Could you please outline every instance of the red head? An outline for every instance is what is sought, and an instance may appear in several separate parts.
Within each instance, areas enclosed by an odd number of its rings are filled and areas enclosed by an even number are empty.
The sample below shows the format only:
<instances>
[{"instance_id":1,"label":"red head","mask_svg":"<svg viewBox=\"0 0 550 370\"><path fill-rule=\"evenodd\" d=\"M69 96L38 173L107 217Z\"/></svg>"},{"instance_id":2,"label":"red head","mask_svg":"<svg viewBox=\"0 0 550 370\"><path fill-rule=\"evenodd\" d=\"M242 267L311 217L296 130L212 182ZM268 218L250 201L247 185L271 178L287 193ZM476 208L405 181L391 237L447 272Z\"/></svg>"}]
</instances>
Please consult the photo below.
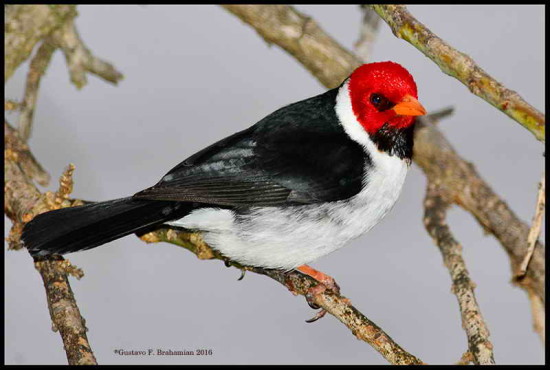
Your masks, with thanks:
<instances>
[{"instance_id":1,"label":"red head","mask_svg":"<svg viewBox=\"0 0 550 370\"><path fill-rule=\"evenodd\" d=\"M399 64L390 61L366 64L359 67L350 75L349 88L353 112L359 122L369 134L374 134L386 123L395 128L406 128L414 123L414 116L427 114L425 110L417 99L417 87L411 74Z\"/></svg>"}]
</instances>

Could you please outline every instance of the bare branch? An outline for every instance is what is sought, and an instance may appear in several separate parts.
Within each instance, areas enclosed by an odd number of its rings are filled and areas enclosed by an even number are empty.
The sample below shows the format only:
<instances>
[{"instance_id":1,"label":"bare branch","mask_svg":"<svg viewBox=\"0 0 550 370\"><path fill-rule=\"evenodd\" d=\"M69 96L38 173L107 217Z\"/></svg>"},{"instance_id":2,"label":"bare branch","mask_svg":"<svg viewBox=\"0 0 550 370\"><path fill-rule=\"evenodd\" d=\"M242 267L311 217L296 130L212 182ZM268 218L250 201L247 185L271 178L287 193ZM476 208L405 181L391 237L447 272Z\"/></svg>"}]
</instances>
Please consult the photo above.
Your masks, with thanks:
<instances>
[{"instance_id":1,"label":"bare branch","mask_svg":"<svg viewBox=\"0 0 550 370\"><path fill-rule=\"evenodd\" d=\"M13 100L5 100L5 110L6 112L10 111L14 111L18 109L20 104L17 102Z\"/></svg>"},{"instance_id":2,"label":"bare branch","mask_svg":"<svg viewBox=\"0 0 550 370\"><path fill-rule=\"evenodd\" d=\"M331 88L338 86L355 68L361 64L361 60L339 44L319 27L315 21L289 6L283 5L226 5L222 6L248 24L252 26L266 42L275 44L287 51L301 63L325 86Z\"/></svg>"},{"instance_id":3,"label":"bare branch","mask_svg":"<svg viewBox=\"0 0 550 370\"><path fill-rule=\"evenodd\" d=\"M527 290L528 294L531 304L531 309L533 320L533 328L535 332L539 334L540 337L543 344L545 343L545 308L543 300L539 299L541 298L535 294L534 294L532 290Z\"/></svg>"},{"instance_id":4,"label":"bare branch","mask_svg":"<svg viewBox=\"0 0 550 370\"><path fill-rule=\"evenodd\" d=\"M527 242L528 244L528 249L526 254L523 260L520 265L518 276L520 279L526 273L528 266L534 252L536 242L540 234L542 223L542 218L544 213L545 205L545 175L543 171L541 180L539 184L539 189L537 199L537 204L535 214L532 221L532 225L529 231Z\"/></svg>"},{"instance_id":5,"label":"bare branch","mask_svg":"<svg viewBox=\"0 0 550 370\"><path fill-rule=\"evenodd\" d=\"M457 79L470 89L472 93L480 97L515 120L535 135L538 140L545 142L545 118L543 114L529 104L516 92L508 89L489 75L469 56L455 49L433 33L410 14L404 5L379 5L370 5L390 27L396 37L401 38L410 43L438 65L443 72Z\"/></svg>"},{"instance_id":6,"label":"bare branch","mask_svg":"<svg viewBox=\"0 0 550 370\"><path fill-rule=\"evenodd\" d=\"M509 254L513 269L524 255L528 229L479 177L472 166L460 158L428 119L421 122L416 132L415 160L426 173L430 182L438 183L437 195L441 201L456 203L473 214L480 224L496 236ZM224 7L254 27L267 42L277 44L294 56L327 87L337 86L361 62L358 58L334 41L310 18L288 6L226 5ZM29 56L35 44L48 35L52 42L64 51L73 83L80 88L86 83L86 72L94 73L115 84L122 76L109 64L93 56L80 39L72 20L76 13L73 6L32 6L40 29L35 31L30 30L25 18L20 16L21 6L10 5L5 10L5 42L6 52L5 81L10 77L17 66ZM39 173L43 171L15 130L5 124L5 213L15 222L9 238L15 241L23 223L44 210L75 205L80 203L68 198L72 185L72 167L65 172L60 189L55 193L41 194L30 180L40 178ZM92 364L96 362L86 337L86 329L68 282L67 274L80 274L68 261L37 260L35 266L44 279L52 321L61 334L70 364ZM355 309L345 297L328 290L315 295L315 303L339 319L359 338L369 343L392 364L422 364L419 359L405 351L377 326ZM236 267L266 275L278 281L295 293L304 294L318 282L297 272L286 273L243 266L225 259L207 246L198 235L162 229L141 237L150 242L164 241L184 246L202 259L221 259ZM544 328L544 245L538 243L525 278L518 282L528 293L532 303L535 326ZM481 327L482 322L466 328L473 357L480 363L490 362L488 335ZM544 135L544 117L517 96L520 100L535 111L523 111L526 126ZM460 285L457 280L457 295L462 311L472 310L463 297L471 297L475 301L471 287ZM516 105L511 96L506 95L500 110L521 113L521 106ZM433 219L435 229L445 230L444 217ZM456 250L458 245L449 233L449 249ZM464 270L450 270L452 278L468 272ZM486 81L474 79L470 88L476 90L476 83ZM48 11L64 10L52 18ZM542 126L536 120L536 112L542 117ZM8 64L8 48L12 54Z\"/></svg>"},{"instance_id":7,"label":"bare branch","mask_svg":"<svg viewBox=\"0 0 550 370\"><path fill-rule=\"evenodd\" d=\"M420 118L415 131L414 160L426 174L428 181L439 184L441 192L445 192L445 198L450 200L472 214L483 228L497 238L507 253L510 259L512 276L515 276L519 266L525 255L527 248L526 242L529 231L529 227L517 217L508 206L490 187L478 174L473 164L462 159L442 134L431 121L431 117ZM544 257L545 251L544 245L537 241L530 267L522 279L515 279L514 282L528 293L532 306L544 305L545 263ZM542 317L533 317L536 322L544 322L544 310L532 310Z\"/></svg>"},{"instance_id":8,"label":"bare branch","mask_svg":"<svg viewBox=\"0 0 550 370\"><path fill-rule=\"evenodd\" d=\"M461 359L455 364L458 365L468 365L473 362L473 358L472 354L468 351L466 351L461 357Z\"/></svg>"},{"instance_id":9,"label":"bare branch","mask_svg":"<svg viewBox=\"0 0 550 370\"><path fill-rule=\"evenodd\" d=\"M436 127L426 119L420 119L415 132L415 142L413 159L433 182L439 183L455 196L450 198L475 217L482 227L496 237L509 255L513 272L517 271L517 267L525 253L527 236L529 227L519 219L500 197L499 198L478 174L470 163L462 160ZM327 87L332 88L336 86L361 64L359 59L339 45L318 27L306 34L309 43L299 42L302 34L292 31L301 28L306 17L288 6L259 6L224 5L225 8L255 28L261 36L278 45L295 57ZM544 279L545 273L544 246L538 241L526 278L517 283L544 307ZM315 73L318 69L323 70L323 74ZM545 310L536 310L543 315ZM320 50L323 55L317 59ZM270 20L266 24L262 21L266 19ZM543 322L540 317L536 322Z\"/></svg>"},{"instance_id":10,"label":"bare branch","mask_svg":"<svg viewBox=\"0 0 550 370\"><path fill-rule=\"evenodd\" d=\"M438 129L431 123L429 117L420 119L415 134L414 158L416 163L424 170L429 180L439 182L444 190L448 193L448 198L472 214L486 231L490 232L498 239L509 255L514 276L525 255L527 248L526 244L529 228L526 223L522 222L507 205L489 186L478 174L473 164L460 158L453 148ZM544 302L544 246L538 241L533 257L531 267L520 285L531 288Z\"/></svg>"},{"instance_id":11,"label":"bare branch","mask_svg":"<svg viewBox=\"0 0 550 370\"><path fill-rule=\"evenodd\" d=\"M18 127L21 139L27 141L30 136L32 128L32 122L38 94L41 79L45 72L50 62L55 49L53 45L46 41L44 41L40 46L33 58L32 58L27 76L26 86L23 100L20 107L20 111Z\"/></svg>"},{"instance_id":12,"label":"bare branch","mask_svg":"<svg viewBox=\"0 0 550 370\"><path fill-rule=\"evenodd\" d=\"M24 101L20 104L19 135L6 121L5 126L5 202L5 213L11 218L13 225L8 238L9 248L14 249L21 249L20 238L24 223L30 221L36 214L54 209L82 204L82 201L68 199L72 188L72 173L75 167L70 165L61 178L59 190L54 193L48 192L42 195L32 182L32 179L45 186L49 181L49 176L35 159L25 142L30 135L40 81L48 66L56 47L60 47L65 54L73 81L78 87L82 87L86 82L85 72L91 72L114 84L123 76L109 64L94 57L81 41L75 28L73 19L76 15L75 5L7 5L5 9L5 82L15 70L31 53L35 45L42 40L42 44L31 61L28 73ZM61 334L69 364L97 364L87 339L86 328L68 281L67 274L71 274L80 278L83 273L61 258L59 260L43 259L35 260L35 267L42 277L46 291L48 305L54 326ZM17 105L8 103L4 106L11 109Z\"/></svg>"},{"instance_id":13,"label":"bare branch","mask_svg":"<svg viewBox=\"0 0 550 370\"><path fill-rule=\"evenodd\" d=\"M462 255L462 247L454 238L446 222L447 209L450 204L441 195L439 188L435 183L429 182L424 204L425 208L424 222L427 230L441 251L445 265L449 271L452 281L452 291L457 297L461 314L463 327L467 334L469 350L475 364L494 364L493 346L489 339L489 331L483 318L474 294L475 283L471 280Z\"/></svg>"},{"instance_id":14,"label":"bare branch","mask_svg":"<svg viewBox=\"0 0 550 370\"><path fill-rule=\"evenodd\" d=\"M57 261L47 260L37 260L35 266L42 276L46 289L52 320L62 336L70 364L96 363L86 337L84 321L80 314L66 276L71 271L69 262L62 260ZM11 244L18 244L22 225L30 220L37 214L53 209L81 205L81 201L67 199L72 187L72 173L75 167L70 165L60 179L60 188L55 194L51 193L41 194L19 167L15 159L21 156L15 155L6 160L5 204L11 206L5 210L15 224L10 233ZM315 296L315 303L340 320L360 339L370 344L392 364L419 364L423 362L407 352L391 339L385 332L354 308L345 297L327 290ZM143 235L142 239L148 242L169 242L189 249L201 259L210 259L215 258L223 260L229 265L266 275L280 282L294 293L305 295L309 289L318 284L315 280L298 272L285 273L280 271L262 269L240 265L226 259L203 242L200 234L191 234L168 229L162 229ZM17 148L29 149L18 136L17 132L5 122L5 145L13 151ZM75 347L75 343L82 344Z\"/></svg>"},{"instance_id":15,"label":"bare branch","mask_svg":"<svg viewBox=\"0 0 550 370\"><path fill-rule=\"evenodd\" d=\"M75 17L77 13L74 5L15 5L5 5L5 27L4 31L5 39L5 52L4 56L5 68L5 82L12 76L17 67L29 57L36 44L48 35L67 20Z\"/></svg>"},{"instance_id":16,"label":"bare branch","mask_svg":"<svg viewBox=\"0 0 550 370\"><path fill-rule=\"evenodd\" d=\"M69 262L60 257L60 260L35 260L35 268L40 274L43 280L47 298L48 306L53 326L53 331L59 331L62 337L65 350L69 365L96 365L97 363L87 338L86 331L85 322L81 315L68 280L68 274L78 274L77 270ZM83 275L75 275L79 278Z\"/></svg>"},{"instance_id":17,"label":"bare branch","mask_svg":"<svg viewBox=\"0 0 550 370\"><path fill-rule=\"evenodd\" d=\"M79 89L87 84L87 80L86 73L89 72L94 74L108 82L112 83L116 85L123 77L121 73L117 71L113 65L94 56L81 39L74 24L74 20L71 19L65 23L51 35L51 42L53 43L63 51L69 70L72 83Z\"/></svg>"},{"instance_id":18,"label":"bare branch","mask_svg":"<svg viewBox=\"0 0 550 370\"><path fill-rule=\"evenodd\" d=\"M5 141L4 172L5 180L4 192L5 196L4 207L6 215L14 221L22 220L27 212L32 209L34 205L41 196L41 194L32 182L32 179L41 178L43 180L49 177L42 168L30 152L26 143L21 140L17 132L5 121Z\"/></svg>"},{"instance_id":19,"label":"bare branch","mask_svg":"<svg viewBox=\"0 0 550 370\"><path fill-rule=\"evenodd\" d=\"M372 52L372 47L377 34L378 28L380 22L380 18L376 12L371 8L366 5L360 5L363 13L363 20L361 25L359 38L354 46L356 54L365 62L369 60L369 57Z\"/></svg>"},{"instance_id":20,"label":"bare branch","mask_svg":"<svg viewBox=\"0 0 550 370\"><path fill-rule=\"evenodd\" d=\"M366 342L379 352L392 364L423 364L421 360L406 351L395 342L379 327L351 305L348 299L330 290L325 290L315 296L315 304L324 309L348 327L357 338ZM246 271L250 271L268 276L285 286L294 294L305 295L309 290L319 283L308 276L295 271L286 272L278 270L265 269L249 266L244 266L229 260L216 251L210 248L202 239L200 233L189 233L172 229L161 229L141 236L141 239L149 243L158 242L166 242L183 247L195 254L200 259L216 259L223 260L227 266L233 266Z\"/></svg>"},{"instance_id":21,"label":"bare branch","mask_svg":"<svg viewBox=\"0 0 550 370\"><path fill-rule=\"evenodd\" d=\"M97 364L87 338L85 322L80 313L66 275L70 273L80 278L83 273L62 258L58 260L35 260L35 267L42 277L46 291L47 300L50 311L51 318L55 328L59 331L63 341L69 364ZM49 210L45 200L48 199L47 194L43 196L31 181L33 175L26 172L33 167L23 163L34 159L28 148L16 131L6 121L5 126L5 148L10 154L5 156L5 181L4 194L5 212L14 224L10 233L9 241L11 248L20 247L19 238L24 222L28 222L38 213ZM71 206L79 204L79 202L71 202L64 197L59 206ZM67 182L72 170L70 167L62 178L62 184ZM67 186L61 186L59 194L66 194Z\"/></svg>"}]
</instances>

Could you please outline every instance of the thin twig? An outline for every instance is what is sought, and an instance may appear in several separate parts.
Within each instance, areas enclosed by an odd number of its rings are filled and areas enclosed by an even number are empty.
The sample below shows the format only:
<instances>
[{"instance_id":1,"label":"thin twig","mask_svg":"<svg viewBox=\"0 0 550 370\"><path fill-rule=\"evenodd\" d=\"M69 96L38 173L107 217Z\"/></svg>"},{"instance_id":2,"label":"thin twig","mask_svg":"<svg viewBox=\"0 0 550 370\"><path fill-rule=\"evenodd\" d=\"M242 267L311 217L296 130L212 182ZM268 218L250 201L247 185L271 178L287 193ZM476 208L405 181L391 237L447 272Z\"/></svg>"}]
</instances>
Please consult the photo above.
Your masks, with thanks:
<instances>
[{"instance_id":1,"label":"thin twig","mask_svg":"<svg viewBox=\"0 0 550 370\"><path fill-rule=\"evenodd\" d=\"M11 100L5 100L5 110L6 112L10 111L14 111L19 109L20 105L17 101Z\"/></svg>"},{"instance_id":2,"label":"thin twig","mask_svg":"<svg viewBox=\"0 0 550 370\"><path fill-rule=\"evenodd\" d=\"M71 19L66 22L58 29L51 34L51 42L61 49L65 56L72 83L79 89L87 84L87 72L94 74L108 82L116 84L124 77L113 65L94 56L81 39L74 24L74 20Z\"/></svg>"},{"instance_id":3,"label":"thin twig","mask_svg":"<svg viewBox=\"0 0 550 370\"><path fill-rule=\"evenodd\" d=\"M469 351L472 355L475 364L494 364L493 346L489 339L489 331L483 318L474 293L475 283L471 280L462 255L462 247L454 238L446 222L447 209L451 205L442 196L438 185L429 181L424 204L425 210L424 221L427 231L431 235L442 254L445 265L449 271L452 281L452 291L457 297L461 314L463 327L467 334Z\"/></svg>"},{"instance_id":4,"label":"thin twig","mask_svg":"<svg viewBox=\"0 0 550 370\"><path fill-rule=\"evenodd\" d=\"M544 213L545 205L545 176L544 172L543 172L539 187L537 199L537 204L535 214L532 221L532 225L529 231L528 238L527 237L528 248L525 256L522 262L521 262L518 274L518 279L524 276L526 272L534 251L538 237L539 237L542 224L542 218Z\"/></svg>"},{"instance_id":5,"label":"thin twig","mask_svg":"<svg viewBox=\"0 0 550 370\"><path fill-rule=\"evenodd\" d=\"M528 294L531 304L531 308L533 324L533 329L540 337L543 344L545 343L545 307L543 302L538 295L533 292L532 290L528 290Z\"/></svg>"},{"instance_id":6,"label":"thin twig","mask_svg":"<svg viewBox=\"0 0 550 370\"><path fill-rule=\"evenodd\" d=\"M535 135L538 140L545 142L545 118L543 114L525 101L519 94L507 88L488 74L480 67L475 62L471 57L455 49L433 33L410 14L404 5L378 5L370 5L389 26L396 37L401 38L410 43L438 65L443 72L459 80L474 94L480 97L515 120Z\"/></svg>"},{"instance_id":7,"label":"thin twig","mask_svg":"<svg viewBox=\"0 0 550 370\"><path fill-rule=\"evenodd\" d=\"M373 44L377 34L378 28L380 22L380 18L376 12L371 8L366 5L360 5L363 13L363 18L360 30L360 34L358 39L354 46L355 52L365 62L369 60L372 53Z\"/></svg>"},{"instance_id":8,"label":"thin twig","mask_svg":"<svg viewBox=\"0 0 550 370\"><path fill-rule=\"evenodd\" d=\"M453 114L454 112L454 107L450 106L438 110L430 112L429 116L431 120L433 123L437 123L442 119L447 117Z\"/></svg>"},{"instance_id":9,"label":"thin twig","mask_svg":"<svg viewBox=\"0 0 550 370\"><path fill-rule=\"evenodd\" d=\"M41 78L44 74L51 60L53 54L56 49L52 44L45 40L41 45L31 61L27 75L26 86L23 100L20 109L18 128L22 140L26 141L29 139L31 132L34 112L36 105Z\"/></svg>"},{"instance_id":10,"label":"thin twig","mask_svg":"<svg viewBox=\"0 0 550 370\"><path fill-rule=\"evenodd\" d=\"M473 362L473 357L471 353L472 352L466 351L461 357L461 359L455 364L458 365L468 365Z\"/></svg>"}]
</instances>

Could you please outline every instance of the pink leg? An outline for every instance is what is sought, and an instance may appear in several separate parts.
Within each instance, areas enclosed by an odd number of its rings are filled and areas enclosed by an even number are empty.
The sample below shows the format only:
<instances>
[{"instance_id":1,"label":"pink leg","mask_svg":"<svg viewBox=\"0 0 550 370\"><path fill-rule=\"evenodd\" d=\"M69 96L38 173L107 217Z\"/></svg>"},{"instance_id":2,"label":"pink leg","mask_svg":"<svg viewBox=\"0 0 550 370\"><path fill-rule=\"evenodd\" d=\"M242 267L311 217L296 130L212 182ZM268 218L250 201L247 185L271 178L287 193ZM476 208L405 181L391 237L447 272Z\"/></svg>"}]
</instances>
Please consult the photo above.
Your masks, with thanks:
<instances>
[{"instance_id":1,"label":"pink leg","mask_svg":"<svg viewBox=\"0 0 550 370\"><path fill-rule=\"evenodd\" d=\"M311 277L321 283L309 289L305 296L307 301L310 306L315 309L319 308L314 302L315 296L322 293L327 289L331 290L339 294L340 290L338 285L334 279L330 276L318 271L307 265L302 265L297 268L298 271L302 273ZM311 319L305 321L309 323L316 321L321 318L325 316L326 310L322 309Z\"/></svg>"}]
</instances>

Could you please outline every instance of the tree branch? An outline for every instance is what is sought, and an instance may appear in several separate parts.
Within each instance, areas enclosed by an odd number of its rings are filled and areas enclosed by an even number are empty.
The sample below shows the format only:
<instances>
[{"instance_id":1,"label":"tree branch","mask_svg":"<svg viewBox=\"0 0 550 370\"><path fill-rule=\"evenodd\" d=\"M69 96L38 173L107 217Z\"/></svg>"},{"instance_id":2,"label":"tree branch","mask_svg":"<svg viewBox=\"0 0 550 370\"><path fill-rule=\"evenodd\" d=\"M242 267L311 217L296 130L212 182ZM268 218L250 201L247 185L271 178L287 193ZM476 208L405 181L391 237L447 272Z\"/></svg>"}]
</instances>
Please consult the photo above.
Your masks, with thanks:
<instances>
[{"instance_id":1,"label":"tree branch","mask_svg":"<svg viewBox=\"0 0 550 370\"><path fill-rule=\"evenodd\" d=\"M5 66L5 82L11 77L20 64L26 60L31 55L32 51L37 43L42 40L67 20L74 18L77 14L75 5L15 5L5 5L5 27L4 31L5 39L5 52L4 56Z\"/></svg>"},{"instance_id":2,"label":"tree branch","mask_svg":"<svg viewBox=\"0 0 550 370\"><path fill-rule=\"evenodd\" d=\"M489 339L489 331L483 318L474 294L475 283L471 280L462 255L462 247L454 238L446 222L447 209L451 204L444 199L437 184L429 182L424 204L425 208L424 222L427 230L441 251L445 265L448 269L452 280L452 291L457 297L461 314L463 327L467 334L469 349L475 364L494 364L493 346Z\"/></svg>"},{"instance_id":3,"label":"tree branch","mask_svg":"<svg viewBox=\"0 0 550 370\"><path fill-rule=\"evenodd\" d=\"M98 365L88 341L86 333L85 321L81 315L68 280L68 274L75 275L78 279L84 276L82 272L71 265L69 261L61 258L58 260L47 259L43 260L35 260L35 267L42 277L46 293L48 305L54 331L59 331L62 337L65 350L69 365Z\"/></svg>"},{"instance_id":4,"label":"tree branch","mask_svg":"<svg viewBox=\"0 0 550 370\"><path fill-rule=\"evenodd\" d=\"M424 170L430 181L438 181L438 196L450 203L449 198L474 215L480 224L496 236L509 254L513 270L525 253L525 242L529 227L519 220L479 177L471 165L461 159L444 139L440 132L427 120L421 120L415 135L415 161ZM358 58L334 41L310 18L287 6L225 5L225 8L253 26L267 42L277 44L294 56L327 87L336 87L361 62ZM73 6L32 6L39 29L32 31L20 11L25 5L11 5L6 7L5 56L5 82L12 75L17 66L29 56L34 46L59 26L52 21L50 11L62 9L61 13L53 17L57 20L62 19L65 28L52 35L53 42L64 50L73 83L80 87L86 83L85 71L95 73L112 82L118 81L121 76L111 65L95 58L83 44L72 22L63 21L76 16ZM15 222L10 237L12 247L23 222L28 221L35 215L54 206L61 207L76 205L78 201L67 199L71 186L69 169L63 178L64 184L56 194L41 194L32 182L43 171L15 130L5 124L5 213ZM67 273L80 274L66 261L36 261L36 268L41 274L45 284L52 321L60 331L70 363L95 363L86 335L86 328L67 280ZM359 338L369 343L392 364L419 364L420 360L405 351L378 327L353 307L346 298L331 291L325 291L315 296L315 303L339 319ZM536 324L544 321L544 246L538 242L527 276L517 283L527 291L531 300ZM184 233L169 229L162 229L141 237L148 242L164 241L183 246L203 259L225 259L203 243L199 234ZM297 272L285 273L273 270L265 270L239 265L231 261L226 261L229 265L263 274L276 280L298 294L304 294L317 283L310 278ZM473 342L481 349L478 354L480 364L487 359L488 341ZM544 117L542 117L542 130L544 134Z\"/></svg>"},{"instance_id":5,"label":"tree branch","mask_svg":"<svg viewBox=\"0 0 550 370\"><path fill-rule=\"evenodd\" d=\"M315 296L315 302L348 326L357 337L368 342L392 363L403 364L422 363L420 360L406 352L378 327L352 306L346 298L334 293L326 291ZM71 328L67 323L71 317L80 315L62 265L54 272L54 261L37 261L36 266L44 280L52 319L62 335L70 364L82 358L95 360L88 345L84 346L83 350L89 350L90 356L78 356L74 352L74 332L78 336L83 334L86 341L83 320L80 329ZM23 224L20 220L28 221L37 214L44 211L77 204L76 201L71 202L68 198L72 185L69 178L73 168L69 168L67 172L62 178L60 191L55 194L48 193L43 197L30 181L25 181L24 173L17 175L11 174L5 178L11 183L18 182L18 186L12 186L13 191L17 188L22 191L10 196L6 193L7 205L11 201L16 203L12 208L25 216L19 219L14 217L14 226L11 231L10 244L13 248L19 247L19 239ZM86 82L85 71L91 71L99 74L106 79L115 82L121 77L110 65L93 58L90 52L85 48L77 34L72 21L66 23L50 36L51 43L64 50L73 83L80 87ZM286 274L276 271L270 271L248 267L240 267L269 276L282 283L297 294L304 294L318 282L297 272ZM192 234L176 233L172 230L160 230L154 234L158 237L164 235L164 239L158 241L175 242L166 236L180 235L175 239L179 241L188 239L187 246L201 258L210 258L214 256L213 251L201 241L200 236ZM53 287L63 286L62 302L66 303L63 310L57 307L59 302L53 299L62 295L54 293ZM10 133L10 140L24 146L26 153L30 154L27 146L18 139L12 129L6 124L6 133ZM303 25L304 29L311 26L306 20ZM44 62L46 58L40 58L37 62ZM145 239L156 238L149 234ZM39 89L36 84L34 93ZM15 165L11 162L10 167Z\"/></svg>"},{"instance_id":6,"label":"tree branch","mask_svg":"<svg viewBox=\"0 0 550 370\"><path fill-rule=\"evenodd\" d=\"M545 206L545 175L543 172L541 180L539 184L539 189L537 198L537 202L535 214L532 221L532 225L529 231L528 238L528 247L527 252L525 256L520 265L519 274L518 278L522 278L525 274L527 270L529 263L530 262L540 233Z\"/></svg>"},{"instance_id":7,"label":"tree branch","mask_svg":"<svg viewBox=\"0 0 550 370\"><path fill-rule=\"evenodd\" d=\"M19 238L24 222L28 222L37 214L52 209L51 202L60 206L74 206L82 203L68 200L66 196L71 187L67 183L72 167L62 176L60 189L55 195L50 193L42 195L32 182L32 175L25 172L33 166L22 164L26 161L34 161L34 158L15 129L5 122L5 149L7 153L5 157L5 183L4 192L5 212L12 221L13 225L8 242L13 250L20 248ZM83 275L81 271L71 266L69 262L62 258L55 260L35 260L35 266L43 280L50 314L55 330L59 330L67 356L69 364L97 364L87 338L85 322L79 310L68 280L67 275L72 274L79 278Z\"/></svg>"},{"instance_id":8,"label":"tree branch","mask_svg":"<svg viewBox=\"0 0 550 370\"><path fill-rule=\"evenodd\" d=\"M87 361L95 361L86 337L84 320L80 314L66 276L74 271L69 262L61 258L60 260L37 260L34 264L42 276L46 290L50 312L54 325L61 333L70 364L92 363ZM20 249L19 239L23 225L39 213L60 208L81 205L82 201L69 199L68 195L73 190L71 177L74 166L69 166L60 180L60 189L55 193L48 193L41 195L13 158L18 158L22 156L13 156L5 162L6 173L5 194L6 212L14 223L10 238L12 249ZM314 297L314 303L334 316L348 327L356 337L369 343L392 364L422 364L421 360L407 352L396 343L380 328L350 304L348 299L331 291L325 290ZM168 229L162 229L140 236L145 242L167 242L184 247L194 253L200 259L219 259L240 269L254 272L268 276L284 285L295 294L305 295L310 289L319 283L313 279L296 271L287 273L276 270L269 270L248 266L243 266L227 259L204 243L199 233L189 233ZM5 144L14 143L28 149L18 136L17 132L5 123ZM77 272L77 277L81 277L81 272ZM10 150L15 151L11 145Z\"/></svg>"},{"instance_id":9,"label":"tree branch","mask_svg":"<svg viewBox=\"0 0 550 370\"><path fill-rule=\"evenodd\" d=\"M496 237L509 255L513 273L525 254L527 236L529 227L517 217L504 201L500 199L477 173L472 165L460 158L438 129L426 119L419 119L415 133L415 142L413 160L425 173L430 181L438 183L453 195L448 197L474 216L481 226ZM278 45L301 62L326 88L333 88L342 82L360 63L358 58L340 46L321 29L317 26L304 34L296 31L302 28L306 19L310 19L289 6L235 5L224 5L225 9L236 15L251 26L265 39ZM544 307L544 278L545 274L544 255L544 246L538 241L531 265L526 277L518 285L524 289L532 299L532 307ZM544 310L532 309L540 315L535 318L535 322L544 322ZM324 54L320 59L316 56L320 51ZM319 69L323 70L322 74L316 73ZM307 42L300 41L305 38Z\"/></svg>"},{"instance_id":10,"label":"tree branch","mask_svg":"<svg viewBox=\"0 0 550 370\"><path fill-rule=\"evenodd\" d=\"M363 18L360 30L360 34L358 39L354 46L355 52L364 62L368 61L371 53L373 44L376 37L380 21L380 18L374 10L366 5L361 5L361 9L363 13Z\"/></svg>"},{"instance_id":11,"label":"tree branch","mask_svg":"<svg viewBox=\"0 0 550 370\"><path fill-rule=\"evenodd\" d=\"M543 114L525 101L521 96L514 91L508 89L489 75L469 56L455 49L433 33L410 14L404 5L379 5L370 5L390 27L396 37L403 39L410 43L438 65L443 72L459 80L474 94L480 97L515 120L535 135L538 140L545 142L545 118Z\"/></svg>"},{"instance_id":12,"label":"tree branch","mask_svg":"<svg viewBox=\"0 0 550 370\"><path fill-rule=\"evenodd\" d=\"M335 317L350 329L357 338L366 342L379 352L389 363L398 365L411 364L424 364L421 360L406 351L379 327L351 305L348 299L339 294L329 290L326 290L314 296L314 303ZM216 259L223 260L227 266L233 266L245 271L250 271L270 277L285 286L294 294L305 295L309 290L319 283L308 276L295 271L285 272L280 270L264 269L251 266L244 266L236 262L229 260L218 252L210 248L202 239L200 233L191 233L165 228L142 235L141 239L149 243L166 242L183 247L196 255L200 259Z\"/></svg>"},{"instance_id":13,"label":"tree branch","mask_svg":"<svg viewBox=\"0 0 550 370\"><path fill-rule=\"evenodd\" d=\"M35 159L25 142L31 134L32 122L40 81L48 66L54 51L58 47L64 51L73 82L80 88L86 84L86 72L91 72L112 83L118 82L123 76L111 65L93 56L83 43L75 29L73 18L77 15L75 5L6 5L5 10L5 82L11 77L18 66L29 57L35 45L42 40L42 44L31 61L28 73L25 94L19 119L19 134L5 121L5 202L5 212L13 223L8 240L10 249L20 249L20 235L24 224L40 213L59 208L80 205L82 201L68 199L72 188L72 173L75 167L70 165L61 178L59 190L54 193L48 192L43 194L35 187L33 180L44 186L49 182L49 176ZM66 275L71 274L79 278L84 274L62 258L54 259L35 259L35 267L42 277L46 291L48 305L54 326L61 334L69 364L97 364L87 339L85 323L80 313ZM4 104L10 107L15 104Z\"/></svg>"},{"instance_id":14,"label":"tree branch","mask_svg":"<svg viewBox=\"0 0 550 370\"><path fill-rule=\"evenodd\" d=\"M65 56L72 83L79 89L83 87L87 84L87 78L86 73L89 72L96 75L106 81L116 85L123 77L121 73L117 71L113 65L94 56L81 39L74 24L74 20L71 19L66 22L58 29L53 32L51 36L51 42L61 49Z\"/></svg>"},{"instance_id":15,"label":"tree branch","mask_svg":"<svg viewBox=\"0 0 550 370\"><path fill-rule=\"evenodd\" d=\"M463 356L462 360L471 359L476 364L494 364L493 346L489 339L489 331L481 313L474 294L475 283L470 278L464 261L461 254L462 246L454 239L446 222L446 211L450 204L439 195L438 186L429 182L425 202L425 214L424 221L428 232L432 237L442 253L445 264L449 271L452 281L452 291L457 297L462 319L462 326L466 332L467 336L469 351ZM364 6L365 15L362 31L362 38L366 38L366 42L372 43L375 31L369 25L372 21L373 15L378 20L380 19L372 9ZM435 123L440 119L452 114L454 108L447 108L430 114L430 120ZM366 62L371 45L357 50L358 55Z\"/></svg>"},{"instance_id":16,"label":"tree branch","mask_svg":"<svg viewBox=\"0 0 550 370\"><path fill-rule=\"evenodd\" d=\"M281 47L295 58L326 87L333 88L339 85L362 62L359 58L348 51L320 28L314 20L289 6L283 5L221 5L226 9L254 28L263 39L270 44L275 44Z\"/></svg>"},{"instance_id":17,"label":"tree branch","mask_svg":"<svg viewBox=\"0 0 550 370\"><path fill-rule=\"evenodd\" d=\"M51 60L53 54L56 49L52 44L47 41L43 41L38 50L31 61L27 75L24 97L20 107L20 112L18 126L20 136L23 141L27 141L30 136L32 128L32 122L36 105L41 78L44 74Z\"/></svg>"},{"instance_id":18,"label":"tree branch","mask_svg":"<svg viewBox=\"0 0 550 370\"><path fill-rule=\"evenodd\" d=\"M466 161L459 156L443 135L428 118L420 118L415 131L415 141L413 159L425 173L429 182L438 183L446 199L459 206L473 215L484 230L495 236L506 251L510 259L512 275L514 278L527 251L528 225L521 221L502 199L498 197L490 187L480 176L472 163ZM544 323L544 311L534 307L544 307L545 261L545 249L543 244L537 241L535 250L526 275L521 279L514 279L513 282L525 290L531 300L532 312L539 316L533 318L536 323ZM542 339L543 334L537 330Z\"/></svg>"}]
</instances>

